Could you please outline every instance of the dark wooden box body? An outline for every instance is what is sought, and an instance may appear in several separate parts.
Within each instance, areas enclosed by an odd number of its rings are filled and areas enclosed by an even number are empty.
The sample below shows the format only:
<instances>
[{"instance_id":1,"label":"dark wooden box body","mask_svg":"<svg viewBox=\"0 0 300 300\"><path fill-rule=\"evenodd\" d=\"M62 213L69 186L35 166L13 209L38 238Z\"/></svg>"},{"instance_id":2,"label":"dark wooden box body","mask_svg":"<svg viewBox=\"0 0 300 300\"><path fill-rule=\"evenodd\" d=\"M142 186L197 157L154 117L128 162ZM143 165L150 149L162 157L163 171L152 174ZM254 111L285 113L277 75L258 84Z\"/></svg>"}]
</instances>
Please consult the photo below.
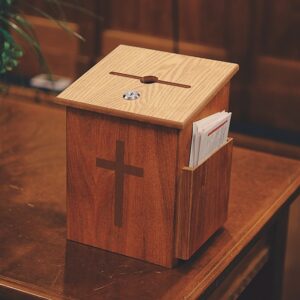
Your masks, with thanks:
<instances>
[{"instance_id":1,"label":"dark wooden box body","mask_svg":"<svg viewBox=\"0 0 300 300\"><path fill-rule=\"evenodd\" d=\"M165 266L170 267L176 264L177 259L188 259L226 220L227 212L231 155L231 141L224 146L199 167L194 170L187 168L189 157L192 125L193 121L228 108L229 85L226 85L202 111L193 117L183 129L170 128L74 108L67 108L67 211L68 239Z\"/></svg>"}]
</instances>

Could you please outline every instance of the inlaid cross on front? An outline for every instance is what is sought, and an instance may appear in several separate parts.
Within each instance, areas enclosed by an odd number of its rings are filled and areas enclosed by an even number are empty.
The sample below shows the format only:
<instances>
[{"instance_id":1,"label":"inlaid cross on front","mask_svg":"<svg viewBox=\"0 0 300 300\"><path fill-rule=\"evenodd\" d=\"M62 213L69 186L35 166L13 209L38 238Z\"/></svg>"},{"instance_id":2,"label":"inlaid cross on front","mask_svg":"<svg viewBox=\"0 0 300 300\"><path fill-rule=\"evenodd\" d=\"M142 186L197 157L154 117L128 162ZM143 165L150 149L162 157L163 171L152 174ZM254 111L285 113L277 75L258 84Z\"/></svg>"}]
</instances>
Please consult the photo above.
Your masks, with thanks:
<instances>
[{"instance_id":1,"label":"inlaid cross on front","mask_svg":"<svg viewBox=\"0 0 300 300\"><path fill-rule=\"evenodd\" d=\"M124 141L116 140L116 148L115 161L111 161L103 159L96 158L96 165L97 167L115 171L115 201L114 218L114 222L116 226L121 227L122 225L123 213L123 205L124 183L124 175L126 174L141 177L143 177L144 173L143 168L139 168L134 166L124 164Z\"/></svg>"}]
</instances>

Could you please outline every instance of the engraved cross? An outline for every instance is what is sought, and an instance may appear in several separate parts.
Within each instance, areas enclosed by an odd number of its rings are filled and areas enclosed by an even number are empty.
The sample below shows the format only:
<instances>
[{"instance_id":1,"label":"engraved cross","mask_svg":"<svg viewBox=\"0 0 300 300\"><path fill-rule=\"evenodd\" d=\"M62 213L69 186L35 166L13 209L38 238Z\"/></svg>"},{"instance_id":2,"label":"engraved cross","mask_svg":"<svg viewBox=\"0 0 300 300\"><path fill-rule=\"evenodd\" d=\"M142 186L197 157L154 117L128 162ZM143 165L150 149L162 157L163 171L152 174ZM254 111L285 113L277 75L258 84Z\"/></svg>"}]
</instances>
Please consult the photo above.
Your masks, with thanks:
<instances>
[{"instance_id":1,"label":"engraved cross","mask_svg":"<svg viewBox=\"0 0 300 300\"><path fill-rule=\"evenodd\" d=\"M123 204L124 184L124 175L126 174L141 177L143 177L144 173L143 168L139 168L134 166L128 165L124 163L124 141L116 140L116 148L115 161L111 161L103 159L96 158L96 167L112 170L115 172L115 203L114 218L114 222L116 226L121 227L122 225Z\"/></svg>"}]
</instances>

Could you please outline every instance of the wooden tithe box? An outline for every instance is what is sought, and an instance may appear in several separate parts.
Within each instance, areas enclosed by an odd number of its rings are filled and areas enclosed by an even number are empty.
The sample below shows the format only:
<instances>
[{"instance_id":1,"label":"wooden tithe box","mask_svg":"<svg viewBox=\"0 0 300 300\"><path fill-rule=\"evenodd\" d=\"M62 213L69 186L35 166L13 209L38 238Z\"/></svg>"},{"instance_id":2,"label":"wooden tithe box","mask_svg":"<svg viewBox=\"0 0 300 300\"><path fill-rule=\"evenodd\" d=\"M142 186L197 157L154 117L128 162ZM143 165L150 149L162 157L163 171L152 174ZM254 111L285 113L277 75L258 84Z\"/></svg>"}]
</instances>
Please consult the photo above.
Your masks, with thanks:
<instances>
[{"instance_id":1,"label":"wooden tithe box","mask_svg":"<svg viewBox=\"0 0 300 300\"><path fill-rule=\"evenodd\" d=\"M173 266L178 259L187 259L219 228L225 223L227 213L232 143L231 139L201 165L194 169L188 168L193 122L216 112L228 109L229 84L232 77L238 70L238 66L234 64L127 46L119 46L58 96L58 101L67 106L67 238L72 240L168 267ZM133 101L123 97L130 98L139 97Z\"/></svg>"}]
</instances>

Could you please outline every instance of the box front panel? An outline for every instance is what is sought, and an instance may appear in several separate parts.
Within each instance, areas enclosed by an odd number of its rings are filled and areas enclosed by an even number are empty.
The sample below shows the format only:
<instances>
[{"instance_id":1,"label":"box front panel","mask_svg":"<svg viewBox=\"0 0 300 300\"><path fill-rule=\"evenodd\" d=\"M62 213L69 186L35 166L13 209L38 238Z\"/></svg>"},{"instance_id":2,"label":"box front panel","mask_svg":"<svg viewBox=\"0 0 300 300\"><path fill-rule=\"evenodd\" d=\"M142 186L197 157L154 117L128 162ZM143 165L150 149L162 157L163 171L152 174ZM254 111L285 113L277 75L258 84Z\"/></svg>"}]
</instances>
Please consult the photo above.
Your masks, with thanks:
<instances>
[{"instance_id":1,"label":"box front panel","mask_svg":"<svg viewBox=\"0 0 300 300\"><path fill-rule=\"evenodd\" d=\"M67 114L68 202L68 238L86 244L167 266L171 266L173 262L175 188L177 144L177 133L176 129L170 129L79 110L68 108Z\"/></svg>"}]
</instances>

